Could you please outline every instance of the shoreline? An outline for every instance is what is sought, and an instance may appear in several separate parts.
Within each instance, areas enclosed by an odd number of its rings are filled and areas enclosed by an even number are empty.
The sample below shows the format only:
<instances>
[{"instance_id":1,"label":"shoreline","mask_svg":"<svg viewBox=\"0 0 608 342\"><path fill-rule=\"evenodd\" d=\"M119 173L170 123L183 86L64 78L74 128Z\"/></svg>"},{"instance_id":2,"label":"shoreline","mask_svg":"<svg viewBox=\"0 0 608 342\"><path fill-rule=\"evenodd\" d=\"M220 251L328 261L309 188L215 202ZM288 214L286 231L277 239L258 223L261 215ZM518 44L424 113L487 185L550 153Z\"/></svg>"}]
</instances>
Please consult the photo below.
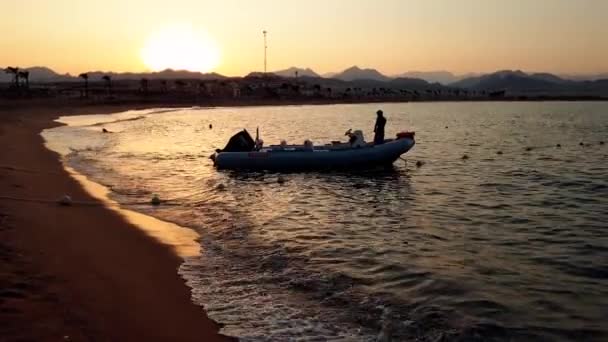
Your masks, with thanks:
<instances>
[{"instance_id":1,"label":"shoreline","mask_svg":"<svg viewBox=\"0 0 608 342\"><path fill-rule=\"evenodd\" d=\"M183 256L193 252L193 246L186 241L196 237L179 234L173 245L160 242L134 224L135 220L113 210L103 199L103 188L97 188L98 196L86 189L86 181L63 167L60 155L48 149L40 133L44 129L59 126L54 120L60 116L110 113L142 108L134 105L110 105L80 106L76 104L40 103L25 105L0 110L0 143L5 147L0 159L0 190L5 198L0 199L0 304L0 336L9 340L55 341L60 339L72 341L140 340L153 341L228 341L233 339L219 334L220 325L207 317L205 311L191 301L191 291L177 271ZM76 201L93 202L90 206L60 206L54 203L9 200L8 197L54 200L67 193ZM186 246L185 252L174 248L176 244ZM165 231L155 232L169 237Z\"/></svg>"}]
</instances>

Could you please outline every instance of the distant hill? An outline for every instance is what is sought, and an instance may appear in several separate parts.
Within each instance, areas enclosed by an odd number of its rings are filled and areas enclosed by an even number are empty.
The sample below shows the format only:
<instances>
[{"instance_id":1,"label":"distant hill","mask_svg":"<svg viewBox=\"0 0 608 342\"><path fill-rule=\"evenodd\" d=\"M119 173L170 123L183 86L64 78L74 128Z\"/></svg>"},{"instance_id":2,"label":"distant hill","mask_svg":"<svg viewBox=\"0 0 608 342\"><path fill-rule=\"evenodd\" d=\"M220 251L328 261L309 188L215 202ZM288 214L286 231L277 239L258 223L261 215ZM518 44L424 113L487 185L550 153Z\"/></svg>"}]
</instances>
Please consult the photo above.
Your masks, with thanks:
<instances>
[{"instance_id":1,"label":"distant hill","mask_svg":"<svg viewBox=\"0 0 608 342\"><path fill-rule=\"evenodd\" d=\"M426 72L414 71L410 71L394 76L397 78L412 78L421 79L431 83L440 83L445 85L456 82L466 77L464 76L457 76L450 72L446 71L432 71Z\"/></svg>"},{"instance_id":2,"label":"distant hill","mask_svg":"<svg viewBox=\"0 0 608 342\"><path fill-rule=\"evenodd\" d=\"M416 90L422 90L434 88L435 89L441 88L443 87L440 83L436 82L432 84L423 79L415 78L398 77L398 78L393 79L389 82L393 87L398 88L402 88Z\"/></svg>"},{"instance_id":3,"label":"distant hill","mask_svg":"<svg viewBox=\"0 0 608 342\"><path fill-rule=\"evenodd\" d=\"M492 89L504 89L502 88L513 86L519 87L524 84L528 86L535 84L545 85L552 82L546 80L547 76L543 76L536 78L523 72L520 70L513 71L509 70L504 70L502 71L498 71L494 73L478 76L466 78L464 79L450 84L450 86L461 88L477 89L481 90Z\"/></svg>"},{"instance_id":4,"label":"distant hill","mask_svg":"<svg viewBox=\"0 0 608 342\"><path fill-rule=\"evenodd\" d=\"M321 76L321 77L326 78L333 78L339 73L337 72L326 72L328 73L323 73Z\"/></svg>"},{"instance_id":5,"label":"distant hill","mask_svg":"<svg viewBox=\"0 0 608 342\"><path fill-rule=\"evenodd\" d=\"M604 79L608 79L608 71L607 73L589 74L562 74L558 75L563 79L575 81L592 81Z\"/></svg>"},{"instance_id":6,"label":"distant hill","mask_svg":"<svg viewBox=\"0 0 608 342\"><path fill-rule=\"evenodd\" d=\"M295 77L295 73L298 72L298 76L317 77L322 77L310 68L305 68L291 67L289 68L284 70L274 71L273 74L280 76L289 78L290 77Z\"/></svg>"},{"instance_id":7,"label":"distant hill","mask_svg":"<svg viewBox=\"0 0 608 342\"><path fill-rule=\"evenodd\" d=\"M58 82L69 81L75 78L68 74L63 75L55 72L49 68L45 67L37 67L39 66L22 69L20 70L29 72L29 76L30 82ZM4 83L12 81L12 75L6 73L2 70L0 70L0 82Z\"/></svg>"},{"instance_id":8,"label":"distant hill","mask_svg":"<svg viewBox=\"0 0 608 342\"><path fill-rule=\"evenodd\" d=\"M334 78L346 81L361 80L371 80L387 82L392 78L386 76L382 74L378 71L374 69L362 69L356 66L353 66L331 77Z\"/></svg>"},{"instance_id":9,"label":"distant hill","mask_svg":"<svg viewBox=\"0 0 608 342\"><path fill-rule=\"evenodd\" d=\"M552 74L546 73L535 73L529 74L519 70L514 71L510 70L504 70L490 74L469 78L450 84L451 87L475 90L485 90L490 91L503 90L512 95L583 95L604 96L608 96L608 80L584 81L576 81L568 80Z\"/></svg>"}]
</instances>

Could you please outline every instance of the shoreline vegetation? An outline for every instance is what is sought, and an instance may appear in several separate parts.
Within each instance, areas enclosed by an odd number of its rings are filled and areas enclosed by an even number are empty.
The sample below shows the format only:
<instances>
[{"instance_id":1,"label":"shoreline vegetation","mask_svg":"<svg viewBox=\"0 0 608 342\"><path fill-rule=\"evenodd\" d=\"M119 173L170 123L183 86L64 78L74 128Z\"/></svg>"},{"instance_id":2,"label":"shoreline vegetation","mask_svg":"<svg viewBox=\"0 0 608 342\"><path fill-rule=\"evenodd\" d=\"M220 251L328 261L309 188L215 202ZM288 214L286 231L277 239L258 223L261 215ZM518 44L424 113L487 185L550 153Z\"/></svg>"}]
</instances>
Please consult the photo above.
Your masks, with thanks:
<instances>
[{"instance_id":1,"label":"shoreline vegetation","mask_svg":"<svg viewBox=\"0 0 608 342\"><path fill-rule=\"evenodd\" d=\"M465 79L451 84L431 83L422 79L403 77L389 78L372 69L361 69L354 67L333 78L316 77L304 75L291 77L268 73L253 72L243 77L228 77L213 73L207 74L169 70L156 73L111 73L94 72L81 74L77 77L57 74L50 69L40 68L20 69L16 67L5 68L5 82L0 84L0 100L13 101L69 101L82 104L153 104L166 103L211 106L253 105L266 103L279 104L354 103L393 102L478 101L577 101L608 100L608 79L599 79L591 81L575 81L544 73L528 74L521 71L504 70L489 74Z\"/></svg>"},{"instance_id":2,"label":"shoreline vegetation","mask_svg":"<svg viewBox=\"0 0 608 342\"><path fill-rule=\"evenodd\" d=\"M4 147L0 159L0 322L0 335L4 341L228 341L233 339L219 334L220 325L207 317L203 308L192 303L190 290L176 271L182 261L176 250L135 226L129 218L109 208L107 204L86 190L81 182L73 177L63 165L58 154L47 149L40 134L43 129L61 125L53 120L62 115L113 113L143 107L135 105L82 105L49 100L43 101L0 101L0 143ZM54 202L65 194L70 194L73 200L95 204L64 206ZM16 201L17 198L38 199L42 201Z\"/></svg>"}]
</instances>

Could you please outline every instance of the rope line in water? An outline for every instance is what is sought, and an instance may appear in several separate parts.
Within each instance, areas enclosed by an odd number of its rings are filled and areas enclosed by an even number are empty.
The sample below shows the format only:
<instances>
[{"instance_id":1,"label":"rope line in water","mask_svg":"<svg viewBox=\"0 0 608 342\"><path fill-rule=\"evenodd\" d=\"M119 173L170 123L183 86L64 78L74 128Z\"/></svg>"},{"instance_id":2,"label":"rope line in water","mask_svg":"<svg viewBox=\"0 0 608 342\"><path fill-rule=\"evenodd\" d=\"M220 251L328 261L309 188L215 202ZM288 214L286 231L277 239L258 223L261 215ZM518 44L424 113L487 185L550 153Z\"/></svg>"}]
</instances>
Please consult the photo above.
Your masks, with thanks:
<instances>
[{"instance_id":1,"label":"rope line in water","mask_svg":"<svg viewBox=\"0 0 608 342\"><path fill-rule=\"evenodd\" d=\"M40 203L53 204L62 204L61 201L63 199L51 200L48 199L30 198L7 196L0 195L0 200L6 200L24 202ZM100 201L81 201L71 200L68 205L96 206L106 206L119 207L119 205L114 203L107 203ZM119 203L125 205L150 205L150 202L132 202L128 203ZM161 202L166 204L166 201Z\"/></svg>"},{"instance_id":2,"label":"rope line in water","mask_svg":"<svg viewBox=\"0 0 608 342\"><path fill-rule=\"evenodd\" d=\"M53 200L36 198L26 198L20 197L4 196L0 195L0 200L7 200L23 202L41 203L45 203L60 204L61 199L57 200ZM101 206L105 205L105 203L90 201L76 201L72 200L69 205L73 205L96 206Z\"/></svg>"},{"instance_id":3,"label":"rope line in water","mask_svg":"<svg viewBox=\"0 0 608 342\"><path fill-rule=\"evenodd\" d=\"M34 170L22 168L17 167L9 165L0 165L0 169L3 169L11 171L22 172L28 173L49 174L58 175L62 175L64 174L60 172L46 171ZM68 172L68 174L72 174L70 173Z\"/></svg>"}]
</instances>

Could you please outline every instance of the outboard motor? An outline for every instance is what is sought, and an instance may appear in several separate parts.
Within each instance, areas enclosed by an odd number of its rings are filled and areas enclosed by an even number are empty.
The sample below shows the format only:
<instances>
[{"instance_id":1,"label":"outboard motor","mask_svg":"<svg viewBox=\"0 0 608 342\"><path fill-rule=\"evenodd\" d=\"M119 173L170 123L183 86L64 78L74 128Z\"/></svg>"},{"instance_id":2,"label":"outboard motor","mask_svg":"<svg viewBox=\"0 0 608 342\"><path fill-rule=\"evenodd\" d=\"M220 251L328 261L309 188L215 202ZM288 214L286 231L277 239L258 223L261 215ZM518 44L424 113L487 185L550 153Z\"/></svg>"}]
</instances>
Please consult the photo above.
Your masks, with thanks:
<instances>
[{"instance_id":1,"label":"outboard motor","mask_svg":"<svg viewBox=\"0 0 608 342\"><path fill-rule=\"evenodd\" d=\"M251 136L247 131L248 130L244 130L231 137L224 149L215 152L249 152L254 150L255 146L255 142Z\"/></svg>"},{"instance_id":2,"label":"outboard motor","mask_svg":"<svg viewBox=\"0 0 608 342\"><path fill-rule=\"evenodd\" d=\"M249 152L255 149L256 145L253 139L245 129L231 137L224 149L217 149L216 152L209 157L215 164L217 154L223 152Z\"/></svg>"}]
</instances>

